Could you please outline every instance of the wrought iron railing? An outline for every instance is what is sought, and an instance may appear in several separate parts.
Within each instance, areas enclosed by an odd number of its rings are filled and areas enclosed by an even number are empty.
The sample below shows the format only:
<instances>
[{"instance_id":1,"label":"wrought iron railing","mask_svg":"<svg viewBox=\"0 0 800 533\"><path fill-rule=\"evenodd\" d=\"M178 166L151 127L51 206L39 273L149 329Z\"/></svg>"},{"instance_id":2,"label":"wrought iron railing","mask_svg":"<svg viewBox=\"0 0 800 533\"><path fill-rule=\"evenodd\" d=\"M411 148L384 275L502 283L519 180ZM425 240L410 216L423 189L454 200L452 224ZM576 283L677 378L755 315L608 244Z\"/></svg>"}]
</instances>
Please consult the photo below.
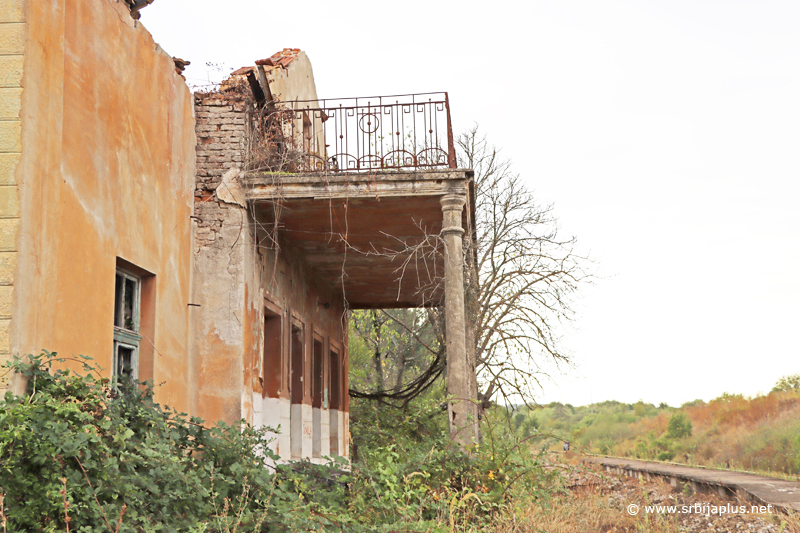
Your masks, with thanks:
<instances>
[{"instance_id":1,"label":"wrought iron railing","mask_svg":"<svg viewBox=\"0 0 800 533\"><path fill-rule=\"evenodd\" d=\"M273 102L265 107L264 132L272 132L270 166L274 170L294 172L312 172L327 171L336 172L447 167L456 168L456 160L447 92L328 100Z\"/></svg>"}]
</instances>

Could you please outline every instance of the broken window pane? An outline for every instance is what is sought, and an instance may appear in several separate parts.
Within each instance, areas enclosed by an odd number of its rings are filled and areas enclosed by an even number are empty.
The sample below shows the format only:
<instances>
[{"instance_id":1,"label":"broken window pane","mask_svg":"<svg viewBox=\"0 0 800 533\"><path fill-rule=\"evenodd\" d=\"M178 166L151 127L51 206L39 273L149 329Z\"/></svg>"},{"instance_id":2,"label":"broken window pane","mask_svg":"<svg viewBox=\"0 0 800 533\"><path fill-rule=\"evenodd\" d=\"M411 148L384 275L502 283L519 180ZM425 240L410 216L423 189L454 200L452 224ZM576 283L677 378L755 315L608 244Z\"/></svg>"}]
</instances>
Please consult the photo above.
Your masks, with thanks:
<instances>
[{"instance_id":1,"label":"broken window pane","mask_svg":"<svg viewBox=\"0 0 800 533\"><path fill-rule=\"evenodd\" d=\"M136 280L126 277L124 285L124 300L123 309L124 323L122 327L129 330L134 331L136 330L136 322L134 314L135 310L135 302L137 285Z\"/></svg>"},{"instance_id":2,"label":"broken window pane","mask_svg":"<svg viewBox=\"0 0 800 533\"><path fill-rule=\"evenodd\" d=\"M124 284L124 276L118 273L116 274L115 289L115 296L114 319L114 325L118 327L123 327L122 314L122 307Z\"/></svg>"},{"instance_id":3,"label":"broken window pane","mask_svg":"<svg viewBox=\"0 0 800 533\"><path fill-rule=\"evenodd\" d=\"M138 379L138 350L141 337L138 333L140 318L140 289L141 283L138 277L123 270L118 270L115 277L114 312L114 333L113 360L112 364L113 380L114 384L125 384Z\"/></svg>"},{"instance_id":4,"label":"broken window pane","mask_svg":"<svg viewBox=\"0 0 800 533\"><path fill-rule=\"evenodd\" d=\"M120 345L119 344L117 354L117 366L116 370L117 380L118 383L130 383L135 377L135 348L126 346Z\"/></svg>"}]
</instances>

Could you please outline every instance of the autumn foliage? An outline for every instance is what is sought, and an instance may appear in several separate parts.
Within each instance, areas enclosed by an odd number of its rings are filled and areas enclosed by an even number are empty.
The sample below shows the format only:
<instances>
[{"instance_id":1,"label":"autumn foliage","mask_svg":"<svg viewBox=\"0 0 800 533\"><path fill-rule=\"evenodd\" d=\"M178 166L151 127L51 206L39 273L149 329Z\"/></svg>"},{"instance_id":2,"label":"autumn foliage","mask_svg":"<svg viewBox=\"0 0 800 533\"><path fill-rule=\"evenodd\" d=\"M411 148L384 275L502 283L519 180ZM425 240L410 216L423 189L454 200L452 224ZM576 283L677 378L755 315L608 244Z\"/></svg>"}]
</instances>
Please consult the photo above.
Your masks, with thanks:
<instances>
[{"instance_id":1,"label":"autumn foliage","mask_svg":"<svg viewBox=\"0 0 800 533\"><path fill-rule=\"evenodd\" d=\"M658 458L652 452L656 450L659 444L673 453L675 461L707 466L789 474L800 474L800 393L789 390L749 398L739 395L725 394L709 402L693 402L676 411L690 420L693 428L692 435L678 438L674 435L669 435L668 424L674 413L662 412L651 418L643 418L631 425L631 436L616 445L609 451L615 455L638 456L648 459ZM649 442L655 446L642 445Z\"/></svg>"}]
</instances>

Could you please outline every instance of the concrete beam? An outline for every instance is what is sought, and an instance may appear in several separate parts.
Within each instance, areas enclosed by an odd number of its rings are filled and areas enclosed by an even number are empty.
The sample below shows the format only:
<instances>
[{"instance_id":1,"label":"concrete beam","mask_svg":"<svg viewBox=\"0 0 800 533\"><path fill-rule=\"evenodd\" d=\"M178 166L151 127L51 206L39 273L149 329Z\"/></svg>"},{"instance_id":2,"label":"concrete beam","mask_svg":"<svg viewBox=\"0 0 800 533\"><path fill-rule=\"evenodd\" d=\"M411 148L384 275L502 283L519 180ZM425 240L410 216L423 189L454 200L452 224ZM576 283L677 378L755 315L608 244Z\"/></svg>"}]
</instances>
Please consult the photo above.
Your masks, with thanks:
<instances>
[{"instance_id":1,"label":"concrete beam","mask_svg":"<svg viewBox=\"0 0 800 533\"><path fill-rule=\"evenodd\" d=\"M441 195L464 190L465 183L472 178L472 170L459 170L443 169L420 171L331 174L249 174L245 179L245 188L247 192L247 200L252 202L269 201L276 199L316 198L320 199L389 196Z\"/></svg>"}]
</instances>

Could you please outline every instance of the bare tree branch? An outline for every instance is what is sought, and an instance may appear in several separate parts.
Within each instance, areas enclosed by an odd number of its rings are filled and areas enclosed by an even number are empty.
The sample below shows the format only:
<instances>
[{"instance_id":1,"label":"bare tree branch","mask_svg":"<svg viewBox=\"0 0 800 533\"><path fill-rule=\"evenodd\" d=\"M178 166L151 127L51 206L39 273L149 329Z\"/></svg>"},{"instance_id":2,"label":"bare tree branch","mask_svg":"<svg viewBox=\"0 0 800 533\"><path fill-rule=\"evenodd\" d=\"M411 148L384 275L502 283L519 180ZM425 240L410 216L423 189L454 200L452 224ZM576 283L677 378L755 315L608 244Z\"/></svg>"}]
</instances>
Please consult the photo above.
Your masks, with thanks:
<instances>
[{"instance_id":1,"label":"bare tree branch","mask_svg":"<svg viewBox=\"0 0 800 533\"><path fill-rule=\"evenodd\" d=\"M592 260L576 252L576 238L561 236L552 205L537 203L532 192L506 159L480 135L476 127L458 137L459 167L474 169L476 210L475 241L465 239L467 316L474 329L476 370L482 403L500 397L507 403L531 400L540 385L539 379L545 375L540 364L547 358L557 365L570 363L571 359L560 338L560 328L574 319L573 299L581 286L592 282ZM385 326L393 331L396 338L392 343L383 342L379 349L373 334L372 345L381 351L385 367L393 377L393 390L350 390L353 396L405 403L428 388L444 371L444 316L440 308L404 312L384 311ZM403 259L401 270L412 260L431 258L437 247L429 234L414 246L400 246L390 254ZM416 376L403 386L401 381L416 368ZM427 291L443 280L431 278L427 284ZM368 333L356 325L356 335ZM417 343L415 350L408 349L408 343ZM354 324L359 324L358 314L354 314ZM404 275L399 271L398 284Z\"/></svg>"}]
</instances>

